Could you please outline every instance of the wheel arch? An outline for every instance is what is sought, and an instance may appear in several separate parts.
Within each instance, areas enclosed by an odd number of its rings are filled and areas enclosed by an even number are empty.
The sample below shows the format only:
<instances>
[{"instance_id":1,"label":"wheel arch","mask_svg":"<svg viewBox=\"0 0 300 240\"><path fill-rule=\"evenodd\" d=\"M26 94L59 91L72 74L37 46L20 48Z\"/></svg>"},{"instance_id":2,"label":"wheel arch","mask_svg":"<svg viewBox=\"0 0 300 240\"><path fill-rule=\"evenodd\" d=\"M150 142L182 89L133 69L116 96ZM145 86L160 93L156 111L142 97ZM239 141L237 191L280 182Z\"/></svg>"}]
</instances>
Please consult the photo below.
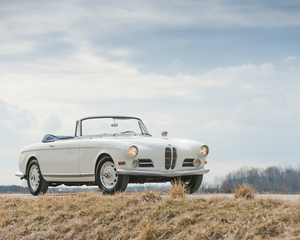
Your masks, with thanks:
<instances>
[{"instance_id":1,"label":"wheel arch","mask_svg":"<svg viewBox=\"0 0 300 240\"><path fill-rule=\"evenodd\" d=\"M98 157L95 164L94 169L95 177L96 175L96 171L98 164L103 157L107 157L106 156L111 158L113 162L114 162L113 158L107 153L101 153Z\"/></svg>"},{"instance_id":2,"label":"wheel arch","mask_svg":"<svg viewBox=\"0 0 300 240\"><path fill-rule=\"evenodd\" d=\"M38 162L38 159L34 156L30 156L28 160L27 161L25 171L25 177L24 177L27 181L27 175L28 167L31 161L32 163L33 160L37 160Z\"/></svg>"}]
</instances>

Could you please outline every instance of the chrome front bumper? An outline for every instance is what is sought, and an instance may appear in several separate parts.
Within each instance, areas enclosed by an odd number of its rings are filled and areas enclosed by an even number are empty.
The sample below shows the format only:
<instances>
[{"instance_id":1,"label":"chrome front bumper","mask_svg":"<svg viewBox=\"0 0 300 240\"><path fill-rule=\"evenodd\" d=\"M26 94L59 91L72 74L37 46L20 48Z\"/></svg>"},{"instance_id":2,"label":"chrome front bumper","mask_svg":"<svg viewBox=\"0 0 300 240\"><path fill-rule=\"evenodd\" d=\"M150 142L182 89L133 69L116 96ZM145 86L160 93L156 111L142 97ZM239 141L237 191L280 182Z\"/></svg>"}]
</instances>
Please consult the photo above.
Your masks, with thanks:
<instances>
[{"instance_id":1,"label":"chrome front bumper","mask_svg":"<svg viewBox=\"0 0 300 240\"><path fill-rule=\"evenodd\" d=\"M159 171L135 170L121 169L117 169L118 174L123 175L145 176L167 177L174 177L192 175L202 175L207 173L211 170L209 169L202 169L192 170L174 171Z\"/></svg>"},{"instance_id":2,"label":"chrome front bumper","mask_svg":"<svg viewBox=\"0 0 300 240\"><path fill-rule=\"evenodd\" d=\"M15 176L20 177L22 179L24 179L25 175L24 173L18 171L18 172L15 173Z\"/></svg>"}]
</instances>

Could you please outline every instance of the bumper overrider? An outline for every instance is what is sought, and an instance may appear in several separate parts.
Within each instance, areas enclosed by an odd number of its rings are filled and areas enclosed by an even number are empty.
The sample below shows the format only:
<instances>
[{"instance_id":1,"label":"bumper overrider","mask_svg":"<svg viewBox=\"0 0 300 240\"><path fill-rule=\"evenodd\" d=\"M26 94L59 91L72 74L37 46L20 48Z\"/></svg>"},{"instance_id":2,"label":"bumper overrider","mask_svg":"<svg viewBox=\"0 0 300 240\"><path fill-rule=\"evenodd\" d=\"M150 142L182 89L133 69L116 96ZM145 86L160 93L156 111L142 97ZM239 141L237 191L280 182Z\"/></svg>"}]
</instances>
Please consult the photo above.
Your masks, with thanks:
<instances>
[{"instance_id":1,"label":"bumper overrider","mask_svg":"<svg viewBox=\"0 0 300 240\"><path fill-rule=\"evenodd\" d=\"M19 172L19 171L15 173L15 177L16 176L21 178L21 180L25 178L25 174L23 172Z\"/></svg>"},{"instance_id":2,"label":"bumper overrider","mask_svg":"<svg viewBox=\"0 0 300 240\"><path fill-rule=\"evenodd\" d=\"M118 174L120 175L124 175L143 176L148 176L167 177L188 176L189 175L202 175L207 173L211 170L209 169L203 169L191 170L173 171L156 171L138 170L121 169L117 169Z\"/></svg>"}]
</instances>

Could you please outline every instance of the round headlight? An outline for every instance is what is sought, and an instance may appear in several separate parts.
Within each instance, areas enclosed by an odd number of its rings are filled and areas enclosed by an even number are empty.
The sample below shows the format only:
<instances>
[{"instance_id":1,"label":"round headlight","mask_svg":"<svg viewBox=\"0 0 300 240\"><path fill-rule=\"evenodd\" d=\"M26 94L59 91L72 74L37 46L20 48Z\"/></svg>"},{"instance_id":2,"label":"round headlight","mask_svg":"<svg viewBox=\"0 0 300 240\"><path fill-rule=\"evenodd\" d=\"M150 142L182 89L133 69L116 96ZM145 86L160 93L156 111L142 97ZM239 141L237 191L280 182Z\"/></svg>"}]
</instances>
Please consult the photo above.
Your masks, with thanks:
<instances>
[{"instance_id":1,"label":"round headlight","mask_svg":"<svg viewBox=\"0 0 300 240\"><path fill-rule=\"evenodd\" d=\"M194 159L193 163L194 167L199 167L201 165L201 161L198 159Z\"/></svg>"},{"instance_id":2,"label":"round headlight","mask_svg":"<svg viewBox=\"0 0 300 240\"><path fill-rule=\"evenodd\" d=\"M138 154L138 148L135 146L131 146L128 150L128 152L129 156L134 157Z\"/></svg>"},{"instance_id":3,"label":"round headlight","mask_svg":"<svg viewBox=\"0 0 300 240\"><path fill-rule=\"evenodd\" d=\"M204 145L200 147L199 152L202 156L207 156L209 151L208 147Z\"/></svg>"},{"instance_id":4,"label":"round headlight","mask_svg":"<svg viewBox=\"0 0 300 240\"><path fill-rule=\"evenodd\" d=\"M135 159L132 161L132 166L134 167L138 167L139 165L139 160Z\"/></svg>"}]
</instances>

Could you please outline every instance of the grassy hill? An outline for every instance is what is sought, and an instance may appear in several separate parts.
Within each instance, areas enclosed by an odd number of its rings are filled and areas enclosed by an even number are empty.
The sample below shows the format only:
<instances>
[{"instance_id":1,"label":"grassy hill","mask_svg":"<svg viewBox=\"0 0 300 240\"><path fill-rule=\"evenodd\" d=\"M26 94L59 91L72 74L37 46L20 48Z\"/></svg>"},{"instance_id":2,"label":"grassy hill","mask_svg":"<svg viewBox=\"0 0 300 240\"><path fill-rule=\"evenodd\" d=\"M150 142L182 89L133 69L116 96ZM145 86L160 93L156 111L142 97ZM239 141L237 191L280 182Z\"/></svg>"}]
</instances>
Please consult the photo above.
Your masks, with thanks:
<instances>
[{"instance_id":1,"label":"grassy hill","mask_svg":"<svg viewBox=\"0 0 300 240\"><path fill-rule=\"evenodd\" d=\"M156 191L150 191L127 193L119 193L113 196L104 195L100 192L90 191L62 196L56 195L52 196L46 195L33 198L13 198L6 196L0 197L0 239L129 239L267 239L300 239L300 202L286 202L279 200L256 199L248 196L234 199L228 199L220 197L206 200L199 197L188 197L179 189L174 188L167 193L167 197L161 197Z\"/></svg>"}]
</instances>

